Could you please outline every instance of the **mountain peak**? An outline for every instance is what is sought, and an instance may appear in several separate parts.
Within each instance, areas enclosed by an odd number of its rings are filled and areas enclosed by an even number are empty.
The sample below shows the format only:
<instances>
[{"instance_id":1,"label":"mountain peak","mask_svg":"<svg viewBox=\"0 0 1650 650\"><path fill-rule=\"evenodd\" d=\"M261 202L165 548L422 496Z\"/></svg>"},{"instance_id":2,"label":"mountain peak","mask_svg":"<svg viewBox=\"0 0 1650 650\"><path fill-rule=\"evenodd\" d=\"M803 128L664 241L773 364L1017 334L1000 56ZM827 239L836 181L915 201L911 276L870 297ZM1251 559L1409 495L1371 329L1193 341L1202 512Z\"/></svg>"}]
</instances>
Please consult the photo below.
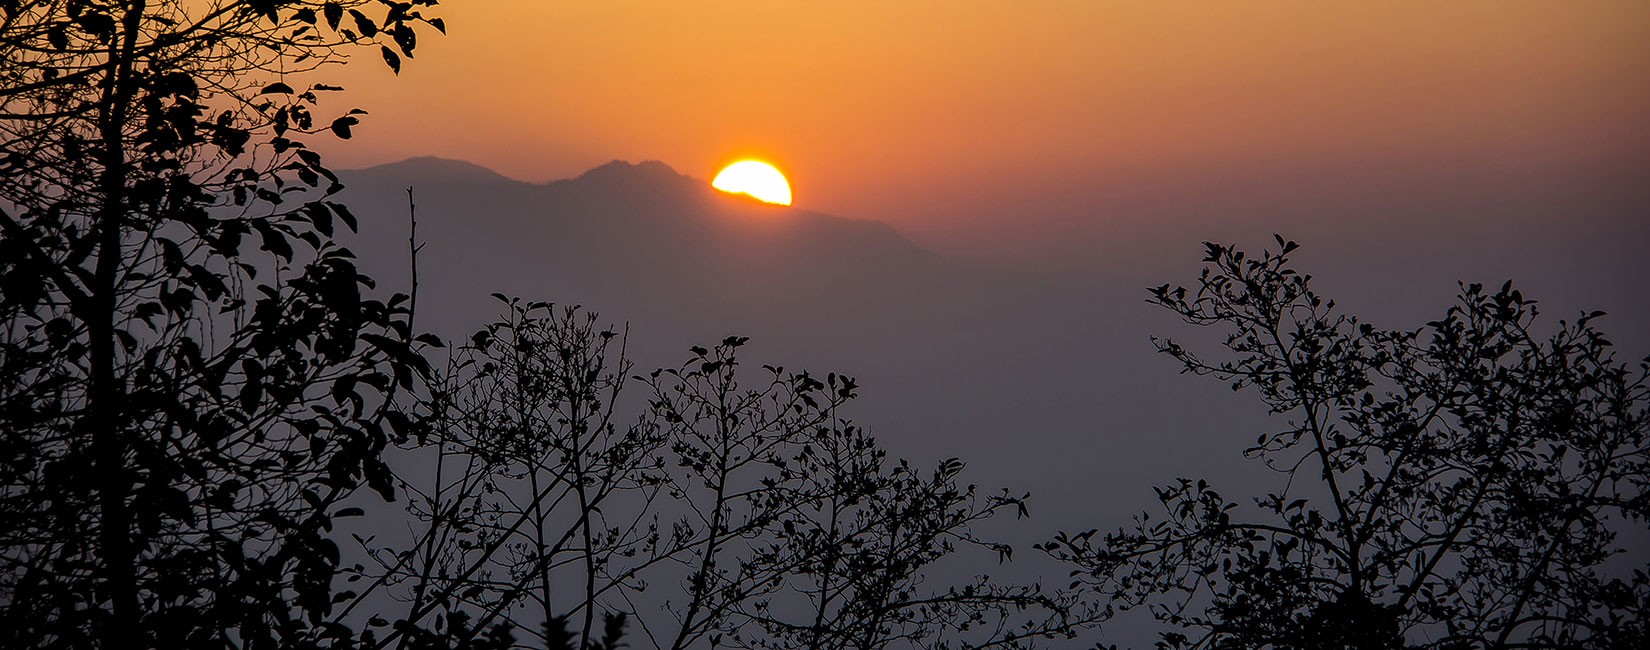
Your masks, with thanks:
<instances>
[{"instance_id":1,"label":"mountain peak","mask_svg":"<svg viewBox=\"0 0 1650 650\"><path fill-rule=\"evenodd\" d=\"M620 160L614 160L586 171L573 181L578 182L679 182L692 179L681 174L666 164L656 160L647 160L637 163Z\"/></svg>"}]
</instances>

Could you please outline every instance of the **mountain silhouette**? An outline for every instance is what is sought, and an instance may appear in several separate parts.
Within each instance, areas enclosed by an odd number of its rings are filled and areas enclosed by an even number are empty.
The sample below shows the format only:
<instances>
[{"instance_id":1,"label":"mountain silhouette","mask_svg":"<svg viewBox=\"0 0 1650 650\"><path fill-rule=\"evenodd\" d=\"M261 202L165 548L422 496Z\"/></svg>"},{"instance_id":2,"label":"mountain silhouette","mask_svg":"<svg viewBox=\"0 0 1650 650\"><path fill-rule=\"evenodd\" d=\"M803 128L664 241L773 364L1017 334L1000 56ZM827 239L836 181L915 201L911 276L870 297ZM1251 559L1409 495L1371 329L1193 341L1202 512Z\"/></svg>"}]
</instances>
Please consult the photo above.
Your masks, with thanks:
<instances>
[{"instance_id":1,"label":"mountain silhouette","mask_svg":"<svg viewBox=\"0 0 1650 650\"><path fill-rule=\"evenodd\" d=\"M816 349L871 345L940 322L953 322L994 306L993 276L922 249L882 222L837 217L803 209L764 204L747 196L723 193L658 161L606 163L573 178L540 184L516 181L467 162L424 157L341 174L347 188L342 197L364 222L363 234L350 242L368 271L390 289L405 290L409 282L407 187L413 187L420 249L419 322L449 337L461 337L499 312L491 293L590 307L616 321L634 323L675 350L736 332L782 344L809 339Z\"/></svg>"}]
</instances>

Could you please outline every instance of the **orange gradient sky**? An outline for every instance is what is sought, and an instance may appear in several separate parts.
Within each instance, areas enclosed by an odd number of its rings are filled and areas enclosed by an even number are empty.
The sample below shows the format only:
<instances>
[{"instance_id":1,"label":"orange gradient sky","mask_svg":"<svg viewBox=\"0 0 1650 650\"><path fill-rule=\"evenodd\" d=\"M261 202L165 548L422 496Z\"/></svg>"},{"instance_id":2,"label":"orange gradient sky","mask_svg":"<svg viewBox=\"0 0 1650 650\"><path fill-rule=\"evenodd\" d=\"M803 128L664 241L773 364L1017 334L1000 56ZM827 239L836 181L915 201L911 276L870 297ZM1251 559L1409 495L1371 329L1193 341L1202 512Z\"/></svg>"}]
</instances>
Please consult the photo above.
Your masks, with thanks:
<instances>
[{"instance_id":1,"label":"orange gradient sky","mask_svg":"<svg viewBox=\"0 0 1650 650\"><path fill-rule=\"evenodd\" d=\"M791 178L798 206L891 223L942 247L1034 246L1092 229L1095 220L1125 220L1165 210L1200 211L1244 196L1289 191L1344 197L1479 190L1540 179L1553 186L1541 199L1561 202L1574 193L1626 190L1650 165L1650 1L1116 2L1085 0L862 2L452 0L442 8L451 35L421 40L417 57L397 79L375 61L330 72L350 90L346 102L372 112L351 143L326 148L336 167L358 167L422 154L465 159L524 180L564 178L611 159L659 159L687 174L709 179L722 164L750 156L772 161ZM1016 238L984 237L1016 224Z\"/></svg>"}]
</instances>

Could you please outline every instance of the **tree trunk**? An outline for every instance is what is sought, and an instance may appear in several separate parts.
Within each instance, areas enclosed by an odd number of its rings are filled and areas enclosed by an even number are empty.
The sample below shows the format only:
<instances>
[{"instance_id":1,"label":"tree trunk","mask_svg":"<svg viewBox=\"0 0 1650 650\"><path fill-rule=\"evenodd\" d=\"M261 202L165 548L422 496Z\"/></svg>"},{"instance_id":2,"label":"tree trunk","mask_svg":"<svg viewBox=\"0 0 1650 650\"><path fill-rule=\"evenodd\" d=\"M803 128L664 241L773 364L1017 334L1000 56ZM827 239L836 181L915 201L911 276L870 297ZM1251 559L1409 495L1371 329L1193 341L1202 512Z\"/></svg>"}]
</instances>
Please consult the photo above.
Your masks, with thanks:
<instances>
[{"instance_id":1,"label":"tree trunk","mask_svg":"<svg viewBox=\"0 0 1650 650\"><path fill-rule=\"evenodd\" d=\"M124 128L133 96L131 68L146 2L142 0L129 3L122 21L121 38L112 45L99 119L102 165L100 182L101 204L97 217L98 254L91 290L91 312L86 319L89 337L90 369L87 416L84 421L91 442L92 477L100 514L97 543L111 616L96 634L104 650L147 647L140 625L141 616L138 584L137 549L128 501L134 480L126 463L128 443L124 436L122 419L124 386L116 367L116 328L119 317L118 278L122 257L128 169L125 158Z\"/></svg>"}]
</instances>

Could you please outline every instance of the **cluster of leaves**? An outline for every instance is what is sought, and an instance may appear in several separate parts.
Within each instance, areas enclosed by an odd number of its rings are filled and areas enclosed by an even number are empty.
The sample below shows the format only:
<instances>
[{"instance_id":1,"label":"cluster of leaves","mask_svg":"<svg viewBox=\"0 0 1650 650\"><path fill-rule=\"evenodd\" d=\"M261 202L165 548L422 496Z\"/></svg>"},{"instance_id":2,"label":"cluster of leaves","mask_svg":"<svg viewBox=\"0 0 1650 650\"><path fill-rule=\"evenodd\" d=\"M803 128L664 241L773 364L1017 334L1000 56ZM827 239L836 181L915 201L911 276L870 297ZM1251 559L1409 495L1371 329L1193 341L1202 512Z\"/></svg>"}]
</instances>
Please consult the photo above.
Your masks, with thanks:
<instances>
[{"instance_id":1,"label":"cluster of leaves","mask_svg":"<svg viewBox=\"0 0 1650 650\"><path fill-rule=\"evenodd\" d=\"M1073 575L1113 611L1145 606L1167 625L1162 644L1168 647L1385 648L1644 647L1650 615L1650 567L1635 566L1617 542L1619 534L1643 530L1650 507L1650 392L1646 364L1619 364L1590 313L1542 338L1533 333L1536 305L1508 285L1495 292L1469 284L1443 318L1414 331L1382 330L1335 311L1288 262L1297 245L1278 238L1279 249L1253 259L1230 247L1211 244L1197 289L1164 286L1153 289L1153 301L1193 324L1224 328L1227 357L1210 362L1169 339L1157 343L1190 373L1213 376L1259 394L1272 413L1289 418L1285 430L1259 436L1246 455L1283 476L1281 488L1246 505L1223 497L1205 481L1180 480L1159 490L1162 514L1142 513L1129 528L1061 534L1042 548L1078 567Z\"/></svg>"},{"instance_id":2,"label":"cluster of leaves","mask_svg":"<svg viewBox=\"0 0 1650 650\"><path fill-rule=\"evenodd\" d=\"M181 647L216 643L268 648L311 640L334 603L350 596L333 591L340 550L329 535L343 499L364 485L390 497L393 477L380 455L393 436L388 406L426 370L401 297L377 298L348 251L331 242L339 223L354 230L354 215L329 198L338 180L299 138L330 129L315 115L324 83L296 92L287 80L358 48L391 46L410 57L415 24L443 27L417 10L434 2L0 0L0 319L0 549L0 639L15 647ZM330 131L346 137L354 116L331 121Z\"/></svg>"}]
</instances>

